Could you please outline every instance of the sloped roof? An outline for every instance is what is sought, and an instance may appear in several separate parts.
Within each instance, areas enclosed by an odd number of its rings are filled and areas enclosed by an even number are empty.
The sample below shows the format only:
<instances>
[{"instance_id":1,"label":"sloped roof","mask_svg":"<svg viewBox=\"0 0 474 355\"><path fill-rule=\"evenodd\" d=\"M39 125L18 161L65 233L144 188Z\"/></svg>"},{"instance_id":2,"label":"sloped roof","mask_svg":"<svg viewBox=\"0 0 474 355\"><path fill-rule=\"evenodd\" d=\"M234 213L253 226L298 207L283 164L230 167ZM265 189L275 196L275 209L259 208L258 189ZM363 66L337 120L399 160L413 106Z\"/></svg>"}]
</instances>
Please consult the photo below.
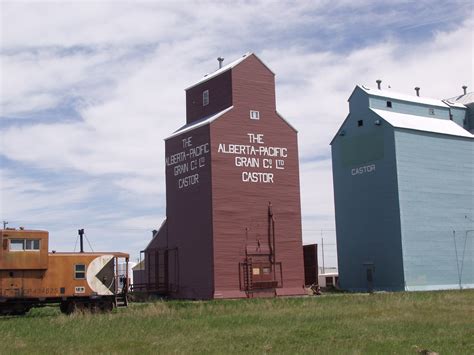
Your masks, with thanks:
<instances>
[{"instance_id":1,"label":"sloped roof","mask_svg":"<svg viewBox=\"0 0 474 355\"><path fill-rule=\"evenodd\" d=\"M273 74L275 73L255 54L251 52L247 52L246 54L230 63L215 71L211 73L205 75L204 77L185 89L186 90L190 89L215 77L233 68L249 57L253 55L254 56Z\"/></svg>"},{"instance_id":2,"label":"sloped roof","mask_svg":"<svg viewBox=\"0 0 474 355\"><path fill-rule=\"evenodd\" d=\"M215 77L231 69L240 63L245 59L253 53L248 52L236 60L211 73L205 75L204 77L185 89L186 90L187 90Z\"/></svg>"},{"instance_id":3,"label":"sloped roof","mask_svg":"<svg viewBox=\"0 0 474 355\"><path fill-rule=\"evenodd\" d=\"M213 115L205 117L201 119L185 125L180 128L169 136L164 139L167 140L174 137L178 135L194 129L205 125L210 123L217 119L232 109L235 106L231 106Z\"/></svg>"},{"instance_id":4,"label":"sloped roof","mask_svg":"<svg viewBox=\"0 0 474 355\"><path fill-rule=\"evenodd\" d=\"M381 89L375 89L360 85L356 85L361 89L369 95L387 98L418 103L432 106L436 106L448 108L448 105L441 100L437 99L420 96L413 95L409 95L389 90Z\"/></svg>"},{"instance_id":5,"label":"sloped roof","mask_svg":"<svg viewBox=\"0 0 474 355\"><path fill-rule=\"evenodd\" d=\"M470 92L463 95L459 95L449 98L444 101L447 101L450 105L451 103L456 104L462 104L463 108L466 104L474 103L474 92Z\"/></svg>"},{"instance_id":6,"label":"sloped roof","mask_svg":"<svg viewBox=\"0 0 474 355\"><path fill-rule=\"evenodd\" d=\"M133 267L132 268L133 271L145 270L145 261L144 259L142 260L137 264Z\"/></svg>"},{"instance_id":7,"label":"sloped roof","mask_svg":"<svg viewBox=\"0 0 474 355\"><path fill-rule=\"evenodd\" d=\"M144 250L148 249L151 244L152 244L154 240L158 235L162 228L165 227L165 226L167 222L167 217L165 217L162 223L156 232L153 236L150 242L149 242Z\"/></svg>"},{"instance_id":8,"label":"sloped roof","mask_svg":"<svg viewBox=\"0 0 474 355\"><path fill-rule=\"evenodd\" d=\"M390 124L392 127L421 131L470 138L474 138L474 136L454 122L450 120L440 119L399 113L385 110L370 109L375 113Z\"/></svg>"}]
</instances>

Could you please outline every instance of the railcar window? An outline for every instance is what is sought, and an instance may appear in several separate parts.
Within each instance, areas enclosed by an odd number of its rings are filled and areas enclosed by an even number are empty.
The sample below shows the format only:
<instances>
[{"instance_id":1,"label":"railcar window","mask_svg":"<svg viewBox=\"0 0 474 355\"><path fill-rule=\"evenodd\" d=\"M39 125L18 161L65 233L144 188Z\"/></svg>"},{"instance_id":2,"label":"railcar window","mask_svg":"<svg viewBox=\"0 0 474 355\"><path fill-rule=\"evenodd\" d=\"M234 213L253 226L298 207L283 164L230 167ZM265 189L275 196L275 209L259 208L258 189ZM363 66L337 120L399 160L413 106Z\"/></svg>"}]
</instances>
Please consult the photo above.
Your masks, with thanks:
<instances>
[{"instance_id":1,"label":"railcar window","mask_svg":"<svg viewBox=\"0 0 474 355\"><path fill-rule=\"evenodd\" d=\"M10 251L39 251L40 249L40 240L26 239L13 239L11 240L10 241Z\"/></svg>"},{"instance_id":2,"label":"railcar window","mask_svg":"<svg viewBox=\"0 0 474 355\"><path fill-rule=\"evenodd\" d=\"M85 279L85 274L86 268L84 264L76 264L75 267L75 279Z\"/></svg>"},{"instance_id":3,"label":"railcar window","mask_svg":"<svg viewBox=\"0 0 474 355\"><path fill-rule=\"evenodd\" d=\"M25 240L25 250L40 250L40 241L38 240Z\"/></svg>"},{"instance_id":4,"label":"railcar window","mask_svg":"<svg viewBox=\"0 0 474 355\"><path fill-rule=\"evenodd\" d=\"M23 251L24 249L24 240L17 239L13 239L11 240L10 241L10 251Z\"/></svg>"}]
</instances>

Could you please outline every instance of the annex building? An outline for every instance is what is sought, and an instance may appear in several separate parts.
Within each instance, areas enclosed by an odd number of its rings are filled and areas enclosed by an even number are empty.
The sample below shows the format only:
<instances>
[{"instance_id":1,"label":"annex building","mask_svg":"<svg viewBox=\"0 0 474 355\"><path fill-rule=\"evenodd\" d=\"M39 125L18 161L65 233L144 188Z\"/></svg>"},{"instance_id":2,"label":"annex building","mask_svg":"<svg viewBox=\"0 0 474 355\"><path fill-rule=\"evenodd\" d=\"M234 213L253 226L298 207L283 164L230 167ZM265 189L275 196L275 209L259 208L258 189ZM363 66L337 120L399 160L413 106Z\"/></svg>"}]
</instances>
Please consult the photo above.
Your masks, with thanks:
<instances>
[{"instance_id":1,"label":"annex building","mask_svg":"<svg viewBox=\"0 0 474 355\"><path fill-rule=\"evenodd\" d=\"M145 266L142 273L147 290L165 294L172 298L200 299L262 297L304 294L304 281L297 132L276 110L275 93L275 75L256 55L249 53L212 73L186 89L186 124L165 139L166 161L166 219L145 250Z\"/></svg>"},{"instance_id":2,"label":"annex building","mask_svg":"<svg viewBox=\"0 0 474 355\"><path fill-rule=\"evenodd\" d=\"M342 289L357 291L374 290L432 290L474 287L474 135L474 109L472 93L464 93L450 99L442 100L402 94L381 89L379 80L377 89L357 85L349 98L349 114L331 142L339 271L339 284Z\"/></svg>"}]
</instances>

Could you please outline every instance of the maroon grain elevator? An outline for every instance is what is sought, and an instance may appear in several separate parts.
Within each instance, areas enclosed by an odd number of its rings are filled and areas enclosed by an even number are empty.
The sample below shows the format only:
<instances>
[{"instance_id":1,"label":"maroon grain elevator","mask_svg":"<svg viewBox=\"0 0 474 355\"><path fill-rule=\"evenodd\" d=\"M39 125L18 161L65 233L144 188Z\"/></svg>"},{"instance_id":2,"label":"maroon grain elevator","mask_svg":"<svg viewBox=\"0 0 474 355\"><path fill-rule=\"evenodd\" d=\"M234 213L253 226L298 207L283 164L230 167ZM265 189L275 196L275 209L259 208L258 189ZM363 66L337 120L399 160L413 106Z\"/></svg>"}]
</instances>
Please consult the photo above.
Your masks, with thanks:
<instances>
[{"instance_id":1,"label":"maroon grain elevator","mask_svg":"<svg viewBox=\"0 0 474 355\"><path fill-rule=\"evenodd\" d=\"M255 54L247 54L204 78L186 90L186 124L166 139L166 188L167 217L145 251L145 269L148 290L167 294L171 298L205 299L257 297L304 294L304 269L303 265L297 131L277 113L275 98L275 75Z\"/></svg>"}]
</instances>

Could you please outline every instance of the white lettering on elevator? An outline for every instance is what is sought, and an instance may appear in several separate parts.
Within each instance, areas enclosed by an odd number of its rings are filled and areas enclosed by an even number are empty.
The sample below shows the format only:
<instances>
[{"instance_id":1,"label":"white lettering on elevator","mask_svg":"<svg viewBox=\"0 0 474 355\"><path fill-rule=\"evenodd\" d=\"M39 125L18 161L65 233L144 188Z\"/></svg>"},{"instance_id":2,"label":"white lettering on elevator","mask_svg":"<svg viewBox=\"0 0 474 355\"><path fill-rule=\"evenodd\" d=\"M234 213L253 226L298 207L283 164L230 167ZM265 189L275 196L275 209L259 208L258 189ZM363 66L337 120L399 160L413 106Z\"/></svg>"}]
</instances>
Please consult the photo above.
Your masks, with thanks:
<instances>
[{"instance_id":1,"label":"white lettering on elevator","mask_svg":"<svg viewBox=\"0 0 474 355\"><path fill-rule=\"evenodd\" d=\"M219 143L217 153L235 155L233 164L237 167L256 169L261 171L245 171L241 172L241 178L243 182L254 183L274 183L275 170L285 170L285 160L288 156L288 148L275 146L266 146L264 140L264 134L258 133L247 133L248 140L248 144L231 144Z\"/></svg>"},{"instance_id":2,"label":"white lettering on elevator","mask_svg":"<svg viewBox=\"0 0 474 355\"><path fill-rule=\"evenodd\" d=\"M210 150L209 143L206 143L198 145L193 145L192 136L182 139L182 151L179 152L166 157L165 161L167 167L173 168L173 175L178 178L177 182L179 190L180 189L186 188L200 183L200 175L199 170L206 166Z\"/></svg>"}]
</instances>

